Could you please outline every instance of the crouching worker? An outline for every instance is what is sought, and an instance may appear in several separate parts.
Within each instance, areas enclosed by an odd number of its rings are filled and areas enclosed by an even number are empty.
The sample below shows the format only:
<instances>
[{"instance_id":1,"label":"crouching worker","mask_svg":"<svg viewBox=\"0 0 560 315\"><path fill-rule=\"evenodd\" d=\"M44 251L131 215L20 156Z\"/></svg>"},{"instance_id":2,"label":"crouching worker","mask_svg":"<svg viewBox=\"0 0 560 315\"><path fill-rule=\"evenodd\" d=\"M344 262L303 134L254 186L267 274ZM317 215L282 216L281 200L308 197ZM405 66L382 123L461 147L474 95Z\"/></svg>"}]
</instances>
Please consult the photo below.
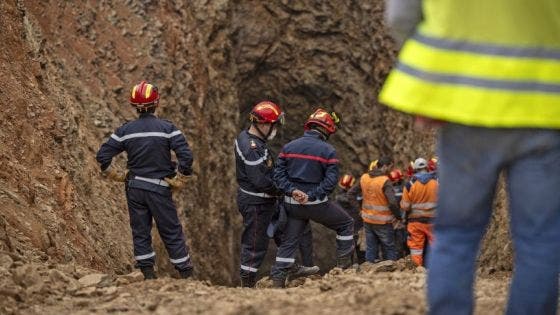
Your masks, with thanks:
<instances>
[{"instance_id":1,"label":"crouching worker","mask_svg":"<svg viewBox=\"0 0 560 315\"><path fill-rule=\"evenodd\" d=\"M145 279L156 279L154 268L155 254L151 242L152 217L154 219L159 233L165 245L171 261L184 279L191 277L193 268L183 232L172 197L172 188L179 189L185 187L187 178L192 172L192 153L184 136L171 122L157 118L154 114L159 102L158 87L143 81L133 87L130 98L130 104L135 107L139 115L138 119L124 124L115 131L99 150L96 157L103 175L107 178L125 183L133 240L136 265L142 272ZM125 150L128 158L127 164L128 172L120 175L111 165L112 158ZM177 170L171 159L171 149L175 152L178 162Z\"/></svg>"}]
</instances>

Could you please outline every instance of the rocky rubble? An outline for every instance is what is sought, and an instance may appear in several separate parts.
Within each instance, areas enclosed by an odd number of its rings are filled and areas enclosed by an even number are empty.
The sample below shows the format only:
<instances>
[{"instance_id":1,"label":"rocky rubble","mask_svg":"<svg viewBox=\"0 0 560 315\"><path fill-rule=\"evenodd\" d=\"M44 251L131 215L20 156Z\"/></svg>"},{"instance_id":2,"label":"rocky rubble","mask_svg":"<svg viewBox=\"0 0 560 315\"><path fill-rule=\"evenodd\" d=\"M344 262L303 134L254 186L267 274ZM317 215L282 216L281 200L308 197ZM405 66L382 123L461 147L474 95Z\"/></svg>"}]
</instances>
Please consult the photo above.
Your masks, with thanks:
<instances>
[{"instance_id":1,"label":"rocky rubble","mask_svg":"<svg viewBox=\"0 0 560 315\"><path fill-rule=\"evenodd\" d=\"M72 264L42 263L26 263L23 257L10 253L0 252L0 314L9 314L24 310L33 305L58 305L63 299L74 298L80 298L102 297L107 300L118 292L118 287L141 281L143 277L139 271L120 276L98 273L97 271Z\"/></svg>"},{"instance_id":2,"label":"rocky rubble","mask_svg":"<svg viewBox=\"0 0 560 315\"><path fill-rule=\"evenodd\" d=\"M266 279L260 281L257 289L233 288L213 285L207 281L171 279L166 277L150 281L141 281L142 277L138 272L121 276L101 274L71 265L45 265L13 263L19 267L0 268L2 283L0 294L0 313L5 314L108 314L112 313L147 314L282 314L287 313L310 314L322 313L329 314L423 314L426 310L424 296L426 273L422 268L413 268L408 260L404 259L397 262L383 262L375 264L363 264L347 270L334 269L323 276L296 279L284 290L270 289L270 281ZM494 274L494 278L479 278L477 289L477 314L500 313L503 309L507 286L507 276Z\"/></svg>"}]
</instances>

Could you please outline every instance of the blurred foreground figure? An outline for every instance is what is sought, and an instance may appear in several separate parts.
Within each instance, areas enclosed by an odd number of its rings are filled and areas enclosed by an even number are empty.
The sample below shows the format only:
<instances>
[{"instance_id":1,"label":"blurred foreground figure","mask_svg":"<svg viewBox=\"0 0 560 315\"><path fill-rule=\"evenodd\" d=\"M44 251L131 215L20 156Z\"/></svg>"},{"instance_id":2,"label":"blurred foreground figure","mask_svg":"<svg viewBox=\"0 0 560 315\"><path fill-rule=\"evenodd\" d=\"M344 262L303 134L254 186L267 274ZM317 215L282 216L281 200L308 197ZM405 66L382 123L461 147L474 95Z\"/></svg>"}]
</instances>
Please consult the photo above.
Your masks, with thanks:
<instances>
[{"instance_id":1,"label":"blurred foreground figure","mask_svg":"<svg viewBox=\"0 0 560 315\"><path fill-rule=\"evenodd\" d=\"M556 314L558 299L558 276L560 265L560 199L556 190L560 182L560 0L472 0L468 1L392 0L387 3L387 17L399 43L411 36L402 46L397 65L388 78L380 95L380 101L396 109L442 122L438 142L440 196L434 230L435 243L428 264L428 301L431 314L471 314L473 310L473 282L479 245L491 216L496 183L501 172L505 172L510 206L511 226L515 255L515 266L506 314Z\"/></svg>"}]
</instances>

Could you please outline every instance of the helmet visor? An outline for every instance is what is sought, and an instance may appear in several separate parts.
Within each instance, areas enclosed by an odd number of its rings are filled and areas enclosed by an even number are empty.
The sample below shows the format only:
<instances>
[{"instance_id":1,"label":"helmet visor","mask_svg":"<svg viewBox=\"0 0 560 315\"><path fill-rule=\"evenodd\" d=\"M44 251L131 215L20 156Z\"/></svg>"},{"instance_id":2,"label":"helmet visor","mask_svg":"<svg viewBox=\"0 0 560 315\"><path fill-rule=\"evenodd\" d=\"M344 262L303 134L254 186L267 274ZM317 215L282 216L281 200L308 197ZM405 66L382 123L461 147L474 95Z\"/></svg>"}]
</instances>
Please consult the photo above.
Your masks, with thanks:
<instances>
[{"instance_id":1,"label":"helmet visor","mask_svg":"<svg viewBox=\"0 0 560 315\"><path fill-rule=\"evenodd\" d=\"M279 116L277 120L277 122L281 125L285 125L285 113L282 112Z\"/></svg>"},{"instance_id":2,"label":"helmet visor","mask_svg":"<svg viewBox=\"0 0 560 315\"><path fill-rule=\"evenodd\" d=\"M331 112L331 116L335 124L338 125L340 124L340 119L336 112L332 111L334 112Z\"/></svg>"}]
</instances>

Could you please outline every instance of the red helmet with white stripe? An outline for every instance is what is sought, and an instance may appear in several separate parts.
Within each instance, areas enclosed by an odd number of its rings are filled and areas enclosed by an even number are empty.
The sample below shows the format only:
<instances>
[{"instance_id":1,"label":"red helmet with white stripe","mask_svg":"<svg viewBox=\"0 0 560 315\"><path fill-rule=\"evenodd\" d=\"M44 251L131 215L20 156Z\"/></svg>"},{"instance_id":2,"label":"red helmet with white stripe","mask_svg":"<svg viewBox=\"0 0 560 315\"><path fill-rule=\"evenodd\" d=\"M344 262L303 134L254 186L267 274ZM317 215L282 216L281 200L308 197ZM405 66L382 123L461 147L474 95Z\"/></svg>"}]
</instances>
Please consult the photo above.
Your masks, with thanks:
<instances>
[{"instance_id":1,"label":"red helmet with white stripe","mask_svg":"<svg viewBox=\"0 0 560 315\"><path fill-rule=\"evenodd\" d=\"M278 122L283 125L284 123L284 114L278 105L270 101L262 101L255 105L249 115L249 120L253 123L271 123L273 124Z\"/></svg>"},{"instance_id":2,"label":"red helmet with white stripe","mask_svg":"<svg viewBox=\"0 0 560 315\"><path fill-rule=\"evenodd\" d=\"M340 121L340 120L335 112L330 113L323 109L319 108L314 113L310 115L308 119L304 125L304 129L307 130L311 129L313 125L321 126L328 134L332 134L336 132L336 128Z\"/></svg>"},{"instance_id":3,"label":"red helmet with white stripe","mask_svg":"<svg viewBox=\"0 0 560 315\"><path fill-rule=\"evenodd\" d=\"M130 104L135 107L140 111L144 111L151 108L158 106L159 102L159 94L158 90L156 86L148 83L146 81L142 81L135 85L132 89L130 97Z\"/></svg>"}]
</instances>

